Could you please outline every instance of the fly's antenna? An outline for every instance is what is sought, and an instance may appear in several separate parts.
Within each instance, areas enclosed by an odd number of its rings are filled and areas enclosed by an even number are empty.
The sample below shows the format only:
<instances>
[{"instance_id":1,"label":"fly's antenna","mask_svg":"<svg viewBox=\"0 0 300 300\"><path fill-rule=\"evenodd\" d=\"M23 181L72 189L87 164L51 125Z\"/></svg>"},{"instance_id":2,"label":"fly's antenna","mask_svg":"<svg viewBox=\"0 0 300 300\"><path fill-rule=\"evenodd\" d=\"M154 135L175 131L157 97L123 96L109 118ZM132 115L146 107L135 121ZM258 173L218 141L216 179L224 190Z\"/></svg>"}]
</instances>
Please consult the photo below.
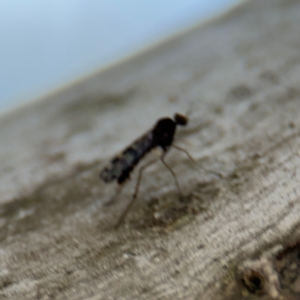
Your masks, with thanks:
<instances>
[{"instance_id":1,"label":"fly's antenna","mask_svg":"<svg viewBox=\"0 0 300 300\"><path fill-rule=\"evenodd\" d=\"M187 111L185 115L189 118L190 118L193 111L195 111L195 103L193 102L189 102L188 110Z\"/></svg>"}]
</instances>

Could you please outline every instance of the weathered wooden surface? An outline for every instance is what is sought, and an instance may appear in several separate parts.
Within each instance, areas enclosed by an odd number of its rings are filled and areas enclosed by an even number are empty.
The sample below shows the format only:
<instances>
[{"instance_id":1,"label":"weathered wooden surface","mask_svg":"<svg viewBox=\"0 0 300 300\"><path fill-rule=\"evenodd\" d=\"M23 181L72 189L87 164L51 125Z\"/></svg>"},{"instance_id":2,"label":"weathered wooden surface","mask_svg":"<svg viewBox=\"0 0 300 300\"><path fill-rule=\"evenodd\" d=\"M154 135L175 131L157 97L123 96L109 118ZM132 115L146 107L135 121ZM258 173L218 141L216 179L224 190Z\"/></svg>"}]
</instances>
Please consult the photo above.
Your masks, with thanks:
<instances>
[{"instance_id":1,"label":"weathered wooden surface","mask_svg":"<svg viewBox=\"0 0 300 300\"><path fill-rule=\"evenodd\" d=\"M257 299L300 299L299 259L300 189L300 119L300 37L300 1L252 0L226 16L191 31L133 59L48 97L47 101L37 102L0 119L0 196L0 299ZM182 154L172 150L166 159L177 173L186 196L186 203L179 203L172 177L160 163L148 170L142 182L139 200L120 229L114 231L113 224L130 198L136 177L136 172L117 203L109 207L102 206L114 192L116 187L99 182L98 172L112 156L140 134L151 127L158 117L191 110L189 127L178 130L176 143L188 149L198 162L195 166Z\"/></svg>"}]
</instances>

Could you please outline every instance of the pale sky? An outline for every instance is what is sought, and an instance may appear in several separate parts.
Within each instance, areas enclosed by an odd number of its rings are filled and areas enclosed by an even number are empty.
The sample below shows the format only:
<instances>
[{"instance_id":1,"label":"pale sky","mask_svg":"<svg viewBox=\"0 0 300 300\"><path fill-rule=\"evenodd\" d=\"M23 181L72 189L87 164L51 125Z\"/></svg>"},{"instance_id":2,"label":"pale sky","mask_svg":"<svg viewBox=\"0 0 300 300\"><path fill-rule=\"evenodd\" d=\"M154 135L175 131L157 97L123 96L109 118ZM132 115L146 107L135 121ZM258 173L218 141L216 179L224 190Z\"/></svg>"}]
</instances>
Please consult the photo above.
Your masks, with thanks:
<instances>
[{"instance_id":1,"label":"pale sky","mask_svg":"<svg viewBox=\"0 0 300 300\"><path fill-rule=\"evenodd\" d=\"M1 0L0 5L0 112L13 107L19 103L39 96L100 68L112 62L137 51L185 28L219 13L240 1L237 0L217 0L213 1L201 0L153 0L149 1L135 0L74 0L70 1L52 0L25 0Z\"/></svg>"}]
</instances>

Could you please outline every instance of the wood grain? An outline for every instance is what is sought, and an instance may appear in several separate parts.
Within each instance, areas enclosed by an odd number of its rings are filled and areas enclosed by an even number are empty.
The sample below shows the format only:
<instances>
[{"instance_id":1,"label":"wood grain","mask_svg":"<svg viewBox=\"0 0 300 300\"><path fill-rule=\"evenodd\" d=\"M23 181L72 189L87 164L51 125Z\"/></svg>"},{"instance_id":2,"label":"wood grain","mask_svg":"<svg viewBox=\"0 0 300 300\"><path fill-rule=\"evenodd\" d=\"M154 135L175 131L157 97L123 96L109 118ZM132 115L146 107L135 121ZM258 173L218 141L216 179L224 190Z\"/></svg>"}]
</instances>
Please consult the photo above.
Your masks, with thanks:
<instances>
[{"instance_id":1,"label":"wood grain","mask_svg":"<svg viewBox=\"0 0 300 300\"><path fill-rule=\"evenodd\" d=\"M0 299L300 299L299 258L300 168L300 92L299 88L300 74L300 2L291 0L254 0L245 3L226 15L190 30L130 59L0 118L0 241ZM138 201L128 216L124 225L115 231L112 226L130 199L136 179L137 171L114 205L107 207L103 205L115 192L115 186L101 183L98 173L111 157L152 126L159 117L171 116L177 111L183 113L190 111L190 126L178 130L176 144L186 148L196 160L194 165L184 154L172 149L166 159L177 174L186 197L185 202L178 201L175 185L169 172L159 163L149 169L143 178Z\"/></svg>"}]
</instances>

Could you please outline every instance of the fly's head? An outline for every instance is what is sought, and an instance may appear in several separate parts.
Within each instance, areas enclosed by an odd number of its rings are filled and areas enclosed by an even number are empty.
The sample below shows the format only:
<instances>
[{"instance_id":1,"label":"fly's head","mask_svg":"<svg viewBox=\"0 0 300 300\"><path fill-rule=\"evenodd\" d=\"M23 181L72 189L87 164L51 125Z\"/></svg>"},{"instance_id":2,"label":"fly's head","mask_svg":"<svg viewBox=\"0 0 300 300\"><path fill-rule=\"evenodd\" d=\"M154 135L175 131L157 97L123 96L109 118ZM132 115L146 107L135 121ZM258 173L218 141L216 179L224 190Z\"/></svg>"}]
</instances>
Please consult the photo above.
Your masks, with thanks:
<instances>
[{"instance_id":1,"label":"fly's head","mask_svg":"<svg viewBox=\"0 0 300 300\"><path fill-rule=\"evenodd\" d=\"M174 122L177 124L175 125L186 126L188 122L188 117L184 115L177 113L175 113L174 118Z\"/></svg>"}]
</instances>

